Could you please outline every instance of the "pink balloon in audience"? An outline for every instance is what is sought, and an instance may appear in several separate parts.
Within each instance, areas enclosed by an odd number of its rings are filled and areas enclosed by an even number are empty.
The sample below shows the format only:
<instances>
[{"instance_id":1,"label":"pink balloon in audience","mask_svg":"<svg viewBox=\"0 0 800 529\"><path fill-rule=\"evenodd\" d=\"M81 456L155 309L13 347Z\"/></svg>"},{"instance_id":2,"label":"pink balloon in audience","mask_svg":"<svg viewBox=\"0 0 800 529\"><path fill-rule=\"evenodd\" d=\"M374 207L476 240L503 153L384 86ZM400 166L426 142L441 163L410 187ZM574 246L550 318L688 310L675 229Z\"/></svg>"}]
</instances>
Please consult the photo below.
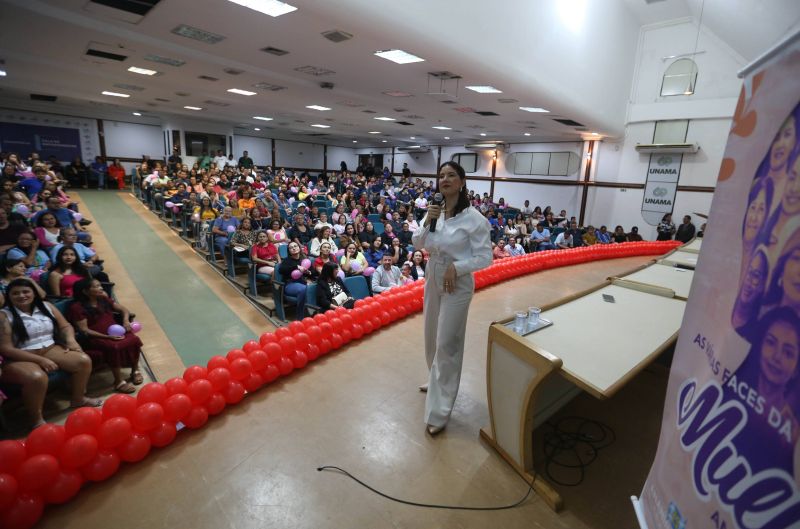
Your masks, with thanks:
<instances>
[{"instance_id":1,"label":"pink balloon in audience","mask_svg":"<svg viewBox=\"0 0 800 529\"><path fill-rule=\"evenodd\" d=\"M79 221L83 219L83 218L82 214L78 212L74 212L72 215L74 220Z\"/></svg>"},{"instance_id":2,"label":"pink balloon in audience","mask_svg":"<svg viewBox=\"0 0 800 529\"><path fill-rule=\"evenodd\" d=\"M291 272L291 277L296 280L299 279L302 275L301 271L299 270L295 270Z\"/></svg>"},{"instance_id":3,"label":"pink balloon in audience","mask_svg":"<svg viewBox=\"0 0 800 529\"><path fill-rule=\"evenodd\" d=\"M344 255L345 251L344 249L340 249L335 252L335 256L338 258L342 257Z\"/></svg>"},{"instance_id":4,"label":"pink balloon in audience","mask_svg":"<svg viewBox=\"0 0 800 529\"><path fill-rule=\"evenodd\" d=\"M350 263L351 269L354 273L359 273L357 272L361 271L361 266L358 261L353 261Z\"/></svg>"},{"instance_id":5,"label":"pink balloon in audience","mask_svg":"<svg viewBox=\"0 0 800 529\"><path fill-rule=\"evenodd\" d=\"M165 207L169 208L173 208L174 207L174 203L170 201L167 201L164 203Z\"/></svg>"},{"instance_id":6,"label":"pink balloon in audience","mask_svg":"<svg viewBox=\"0 0 800 529\"><path fill-rule=\"evenodd\" d=\"M282 236L280 232L276 232L272 234L274 235L273 236L275 241L280 241L282 238Z\"/></svg>"},{"instance_id":7,"label":"pink balloon in audience","mask_svg":"<svg viewBox=\"0 0 800 529\"><path fill-rule=\"evenodd\" d=\"M345 279L345 273L341 270L339 270L337 274L338 277L343 280Z\"/></svg>"},{"instance_id":8,"label":"pink balloon in audience","mask_svg":"<svg viewBox=\"0 0 800 529\"><path fill-rule=\"evenodd\" d=\"M30 275L31 279L38 283L41 277L44 273L44 270L33 270Z\"/></svg>"},{"instance_id":9,"label":"pink balloon in audience","mask_svg":"<svg viewBox=\"0 0 800 529\"><path fill-rule=\"evenodd\" d=\"M317 189L313 189L311 193L312 193L312 195L316 196L318 194L318 190Z\"/></svg>"},{"instance_id":10,"label":"pink balloon in audience","mask_svg":"<svg viewBox=\"0 0 800 529\"><path fill-rule=\"evenodd\" d=\"M305 269L310 269L311 265L311 261L308 259L304 259L301 263L301 267L302 267Z\"/></svg>"},{"instance_id":11,"label":"pink balloon in audience","mask_svg":"<svg viewBox=\"0 0 800 529\"><path fill-rule=\"evenodd\" d=\"M199 213L196 213L192 215L192 220L195 222L200 222L201 218Z\"/></svg>"},{"instance_id":12,"label":"pink balloon in audience","mask_svg":"<svg viewBox=\"0 0 800 529\"><path fill-rule=\"evenodd\" d=\"M29 209L24 204L20 204L16 206L16 212L22 215L26 215L29 213Z\"/></svg>"},{"instance_id":13,"label":"pink balloon in audience","mask_svg":"<svg viewBox=\"0 0 800 529\"><path fill-rule=\"evenodd\" d=\"M45 177L46 182L47 181L51 181L52 179L51 175L47 174Z\"/></svg>"},{"instance_id":14,"label":"pink balloon in audience","mask_svg":"<svg viewBox=\"0 0 800 529\"><path fill-rule=\"evenodd\" d=\"M229 225L227 228L227 232L230 233L232 233L236 231L236 227L232 225Z\"/></svg>"},{"instance_id":15,"label":"pink balloon in audience","mask_svg":"<svg viewBox=\"0 0 800 529\"><path fill-rule=\"evenodd\" d=\"M138 333L142 329L142 325L140 322L136 321L132 321L130 324L132 332L134 333Z\"/></svg>"},{"instance_id":16,"label":"pink balloon in audience","mask_svg":"<svg viewBox=\"0 0 800 529\"><path fill-rule=\"evenodd\" d=\"M368 277L372 275L375 271L376 270L372 267L368 267L364 270L363 275Z\"/></svg>"},{"instance_id":17,"label":"pink balloon in audience","mask_svg":"<svg viewBox=\"0 0 800 529\"><path fill-rule=\"evenodd\" d=\"M390 221L392 220L392 215L391 213L387 213L386 215L386 219Z\"/></svg>"},{"instance_id":18,"label":"pink balloon in audience","mask_svg":"<svg viewBox=\"0 0 800 529\"><path fill-rule=\"evenodd\" d=\"M118 336L124 336L126 331L124 327L120 325L116 324L109 326L107 333L108 335L117 337Z\"/></svg>"},{"instance_id":19,"label":"pink balloon in audience","mask_svg":"<svg viewBox=\"0 0 800 529\"><path fill-rule=\"evenodd\" d=\"M172 209L175 214L179 213L181 209L179 206L173 206Z\"/></svg>"},{"instance_id":20,"label":"pink balloon in audience","mask_svg":"<svg viewBox=\"0 0 800 529\"><path fill-rule=\"evenodd\" d=\"M292 193L296 193L298 192L298 188L296 186L292 186L290 189L290 190Z\"/></svg>"}]
</instances>

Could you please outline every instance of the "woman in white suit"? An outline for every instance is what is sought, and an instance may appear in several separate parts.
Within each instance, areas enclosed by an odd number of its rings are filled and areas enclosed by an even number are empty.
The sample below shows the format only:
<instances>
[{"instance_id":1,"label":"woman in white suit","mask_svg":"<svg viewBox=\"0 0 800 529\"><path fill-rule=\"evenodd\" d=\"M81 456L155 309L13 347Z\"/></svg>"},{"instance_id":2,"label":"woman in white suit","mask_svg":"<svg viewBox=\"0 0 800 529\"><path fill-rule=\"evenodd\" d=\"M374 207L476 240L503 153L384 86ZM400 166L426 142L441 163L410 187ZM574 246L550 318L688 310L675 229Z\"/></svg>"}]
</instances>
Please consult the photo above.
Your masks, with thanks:
<instances>
[{"instance_id":1,"label":"woman in white suit","mask_svg":"<svg viewBox=\"0 0 800 529\"><path fill-rule=\"evenodd\" d=\"M445 162L438 171L437 191L443 195L444 205L428 204L427 213L420 226L413 234L412 241L416 249L426 248L430 256L426 269L424 302L426 359L430 370L428 384L421 386L420 390L427 391L425 418L428 433L434 436L444 429L454 406L460 381L467 316L474 289L473 273L492 264L492 253L489 223L479 211L470 206L464 169L456 162ZM435 232L431 230L431 222L436 220Z\"/></svg>"}]
</instances>

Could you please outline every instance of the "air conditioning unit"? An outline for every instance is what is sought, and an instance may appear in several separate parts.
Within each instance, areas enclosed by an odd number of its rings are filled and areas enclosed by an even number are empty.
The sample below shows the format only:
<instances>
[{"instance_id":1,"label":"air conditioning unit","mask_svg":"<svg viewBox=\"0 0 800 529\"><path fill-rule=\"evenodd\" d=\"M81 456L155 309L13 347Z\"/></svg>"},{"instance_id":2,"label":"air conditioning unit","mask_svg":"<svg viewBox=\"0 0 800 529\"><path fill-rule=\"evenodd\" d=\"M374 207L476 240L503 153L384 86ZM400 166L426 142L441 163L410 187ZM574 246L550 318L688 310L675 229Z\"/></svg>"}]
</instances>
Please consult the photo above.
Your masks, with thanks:
<instances>
[{"instance_id":1,"label":"air conditioning unit","mask_svg":"<svg viewBox=\"0 0 800 529\"><path fill-rule=\"evenodd\" d=\"M648 154L672 154L695 153L701 148L697 143L663 143L661 144L637 144L635 148L637 152Z\"/></svg>"},{"instance_id":2,"label":"air conditioning unit","mask_svg":"<svg viewBox=\"0 0 800 529\"><path fill-rule=\"evenodd\" d=\"M480 143L468 144L464 147L468 150L480 151L481 150L497 150L505 152L508 149L509 145L504 143L492 142L484 142Z\"/></svg>"},{"instance_id":3,"label":"air conditioning unit","mask_svg":"<svg viewBox=\"0 0 800 529\"><path fill-rule=\"evenodd\" d=\"M399 147L395 150L400 153L427 153L431 151L431 148L427 146L410 146L406 147Z\"/></svg>"}]
</instances>

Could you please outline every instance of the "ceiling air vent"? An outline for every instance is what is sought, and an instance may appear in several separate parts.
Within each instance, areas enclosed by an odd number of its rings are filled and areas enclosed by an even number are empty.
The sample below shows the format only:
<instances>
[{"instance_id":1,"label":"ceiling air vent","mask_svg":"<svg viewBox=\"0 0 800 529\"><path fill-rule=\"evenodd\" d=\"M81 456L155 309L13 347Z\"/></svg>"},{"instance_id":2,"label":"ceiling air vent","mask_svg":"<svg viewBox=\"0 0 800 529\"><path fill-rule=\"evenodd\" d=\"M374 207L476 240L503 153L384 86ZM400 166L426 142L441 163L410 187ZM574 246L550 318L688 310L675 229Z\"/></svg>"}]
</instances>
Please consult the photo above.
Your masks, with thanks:
<instances>
[{"instance_id":1,"label":"ceiling air vent","mask_svg":"<svg viewBox=\"0 0 800 529\"><path fill-rule=\"evenodd\" d=\"M289 52L285 50L270 46L263 48L261 48L261 51L277 56L282 56L288 54Z\"/></svg>"},{"instance_id":2,"label":"ceiling air vent","mask_svg":"<svg viewBox=\"0 0 800 529\"><path fill-rule=\"evenodd\" d=\"M182 60L170 58L152 54L149 54L144 57L145 60L162 64L171 65L169 66L178 67L183 66L186 62Z\"/></svg>"},{"instance_id":3,"label":"ceiling air vent","mask_svg":"<svg viewBox=\"0 0 800 529\"><path fill-rule=\"evenodd\" d=\"M170 100L169 99L161 98L155 98L156 101L163 102L170 102Z\"/></svg>"},{"instance_id":4,"label":"ceiling air vent","mask_svg":"<svg viewBox=\"0 0 800 529\"><path fill-rule=\"evenodd\" d=\"M518 103L518 100L510 98L499 98L497 101L500 103L508 104L509 103Z\"/></svg>"},{"instance_id":5,"label":"ceiling air vent","mask_svg":"<svg viewBox=\"0 0 800 529\"><path fill-rule=\"evenodd\" d=\"M243 70L241 70L233 68L226 68L223 70L226 74L233 75L239 75L243 73Z\"/></svg>"},{"instance_id":6,"label":"ceiling air vent","mask_svg":"<svg viewBox=\"0 0 800 529\"><path fill-rule=\"evenodd\" d=\"M335 71L319 67L307 65L302 67L295 68L294 70L299 72L314 76L321 76L335 74Z\"/></svg>"},{"instance_id":7,"label":"ceiling air vent","mask_svg":"<svg viewBox=\"0 0 800 529\"><path fill-rule=\"evenodd\" d=\"M409 126L413 125L412 123L404 121L396 121L395 124L403 125L405 126Z\"/></svg>"},{"instance_id":8,"label":"ceiling air vent","mask_svg":"<svg viewBox=\"0 0 800 529\"><path fill-rule=\"evenodd\" d=\"M436 72L429 72L428 75L435 78L443 80L457 79L461 79L461 76L448 71L438 71Z\"/></svg>"},{"instance_id":9,"label":"ceiling air vent","mask_svg":"<svg viewBox=\"0 0 800 529\"><path fill-rule=\"evenodd\" d=\"M565 119L554 119L554 121L558 122L564 125L572 127L583 127L584 125L573 120L564 118Z\"/></svg>"},{"instance_id":10,"label":"ceiling air vent","mask_svg":"<svg viewBox=\"0 0 800 529\"><path fill-rule=\"evenodd\" d=\"M450 100L444 100L440 102L446 104L456 104L457 102L458 101Z\"/></svg>"},{"instance_id":11,"label":"ceiling air vent","mask_svg":"<svg viewBox=\"0 0 800 529\"><path fill-rule=\"evenodd\" d=\"M497 113L489 111L475 111L475 113L484 116L500 116Z\"/></svg>"},{"instance_id":12,"label":"ceiling air vent","mask_svg":"<svg viewBox=\"0 0 800 529\"><path fill-rule=\"evenodd\" d=\"M343 31L337 30L322 32L322 36L331 41L337 43L352 39L353 35Z\"/></svg>"},{"instance_id":13,"label":"ceiling air vent","mask_svg":"<svg viewBox=\"0 0 800 529\"><path fill-rule=\"evenodd\" d=\"M91 0L85 5L85 10L91 13L134 24L139 22L158 4L160 0Z\"/></svg>"},{"instance_id":14,"label":"ceiling air vent","mask_svg":"<svg viewBox=\"0 0 800 529\"><path fill-rule=\"evenodd\" d=\"M180 91L182 92L175 92L175 95L181 97L187 97L191 95L190 93L184 92Z\"/></svg>"},{"instance_id":15,"label":"ceiling air vent","mask_svg":"<svg viewBox=\"0 0 800 529\"><path fill-rule=\"evenodd\" d=\"M211 76L205 75L201 75L197 77L199 78L198 79L214 82L219 80L220 79Z\"/></svg>"},{"instance_id":16,"label":"ceiling air vent","mask_svg":"<svg viewBox=\"0 0 800 529\"><path fill-rule=\"evenodd\" d=\"M372 114L378 113L376 111L370 110L364 110L361 112L365 113Z\"/></svg>"},{"instance_id":17,"label":"ceiling air vent","mask_svg":"<svg viewBox=\"0 0 800 529\"><path fill-rule=\"evenodd\" d=\"M114 61L121 62L126 60L129 56L118 53L119 49L114 49L113 47L94 42L90 42L85 54L89 56L110 61Z\"/></svg>"},{"instance_id":18,"label":"ceiling air vent","mask_svg":"<svg viewBox=\"0 0 800 529\"><path fill-rule=\"evenodd\" d=\"M286 89L286 87L272 84L264 82L260 82L253 85L253 87L259 89L267 91L278 91Z\"/></svg>"},{"instance_id":19,"label":"ceiling air vent","mask_svg":"<svg viewBox=\"0 0 800 529\"><path fill-rule=\"evenodd\" d=\"M30 99L34 101L35 101L55 102L57 100L57 96L37 94L30 94Z\"/></svg>"},{"instance_id":20,"label":"ceiling air vent","mask_svg":"<svg viewBox=\"0 0 800 529\"><path fill-rule=\"evenodd\" d=\"M203 102L210 106L226 107L231 105L227 103L211 100L207 100Z\"/></svg>"},{"instance_id":21,"label":"ceiling air vent","mask_svg":"<svg viewBox=\"0 0 800 529\"><path fill-rule=\"evenodd\" d=\"M226 37L184 24L182 24L170 30L172 33L177 35L195 40L209 44L215 44L221 42Z\"/></svg>"},{"instance_id":22,"label":"ceiling air vent","mask_svg":"<svg viewBox=\"0 0 800 529\"><path fill-rule=\"evenodd\" d=\"M145 88L137 85L128 84L124 83L119 83L112 85L116 88L133 91L144 91Z\"/></svg>"}]
</instances>

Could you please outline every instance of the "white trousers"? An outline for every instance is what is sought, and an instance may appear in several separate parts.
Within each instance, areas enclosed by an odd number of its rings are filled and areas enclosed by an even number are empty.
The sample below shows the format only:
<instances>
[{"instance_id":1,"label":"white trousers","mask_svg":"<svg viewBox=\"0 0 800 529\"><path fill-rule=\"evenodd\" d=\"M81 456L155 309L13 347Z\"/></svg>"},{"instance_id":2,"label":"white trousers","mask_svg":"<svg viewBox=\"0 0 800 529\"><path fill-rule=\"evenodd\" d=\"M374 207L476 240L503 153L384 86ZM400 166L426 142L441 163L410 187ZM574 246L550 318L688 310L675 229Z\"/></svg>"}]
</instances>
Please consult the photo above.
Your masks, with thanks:
<instances>
[{"instance_id":1,"label":"white trousers","mask_svg":"<svg viewBox=\"0 0 800 529\"><path fill-rule=\"evenodd\" d=\"M434 426L445 426L453 409L459 387L464 350L465 334L468 312L474 289L474 281L471 273L457 278L454 291L451 295L443 292L443 276L449 263L432 258L426 266L426 279L424 295L425 338L426 360L430 371L426 398L425 423Z\"/></svg>"}]
</instances>

